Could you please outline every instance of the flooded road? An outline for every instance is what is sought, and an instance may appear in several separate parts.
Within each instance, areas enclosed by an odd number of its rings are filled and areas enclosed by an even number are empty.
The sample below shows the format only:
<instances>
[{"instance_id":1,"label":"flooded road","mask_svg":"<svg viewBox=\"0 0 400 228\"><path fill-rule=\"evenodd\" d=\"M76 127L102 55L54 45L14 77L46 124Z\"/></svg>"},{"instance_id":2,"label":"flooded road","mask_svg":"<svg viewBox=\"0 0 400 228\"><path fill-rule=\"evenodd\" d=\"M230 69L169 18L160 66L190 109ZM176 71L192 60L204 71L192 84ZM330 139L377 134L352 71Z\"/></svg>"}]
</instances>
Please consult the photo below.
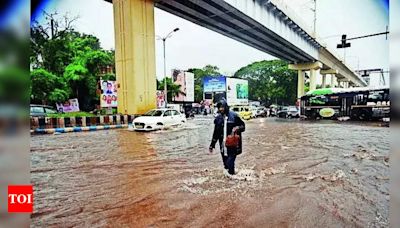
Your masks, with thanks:
<instances>
[{"instance_id":1,"label":"flooded road","mask_svg":"<svg viewBox=\"0 0 400 228\"><path fill-rule=\"evenodd\" d=\"M147 133L130 132L125 129L102 131L33 136L31 140L31 177L34 188L34 213L32 217L32 227L87 227L110 226L135 227L349 227L387 227L389 210L389 128L379 127L372 124L325 122L302 122L297 120L257 119L246 122L246 131L243 135L243 154L238 156L236 164L238 174L234 178L224 175L220 152L208 153L213 127L211 118L197 117L189 121L183 128Z\"/></svg>"}]
</instances>

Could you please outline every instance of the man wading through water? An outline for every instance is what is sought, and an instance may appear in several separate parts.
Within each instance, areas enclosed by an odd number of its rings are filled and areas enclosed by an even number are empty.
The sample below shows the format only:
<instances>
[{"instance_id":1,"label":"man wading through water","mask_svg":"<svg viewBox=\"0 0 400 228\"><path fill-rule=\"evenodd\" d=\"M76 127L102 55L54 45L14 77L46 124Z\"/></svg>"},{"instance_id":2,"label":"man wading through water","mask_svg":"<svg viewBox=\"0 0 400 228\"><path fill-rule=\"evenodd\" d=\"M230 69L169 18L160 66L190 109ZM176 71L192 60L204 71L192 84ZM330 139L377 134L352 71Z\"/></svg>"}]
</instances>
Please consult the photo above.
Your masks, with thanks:
<instances>
[{"instance_id":1,"label":"man wading through water","mask_svg":"<svg viewBox=\"0 0 400 228\"><path fill-rule=\"evenodd\" d=\"M242 142L241 133L245 131L245 125L241 118L234 112L229 110L229 107L225 99L223 99L217 103L218 114L214 121L215 126L214 130L211 144L209 148L210 153L212 153L217 141L219 142L224 168L227 169L229 174L234 175L235 173L235 160L237 155L241 154L242 150Z\"/></svg>"}]
</instances>

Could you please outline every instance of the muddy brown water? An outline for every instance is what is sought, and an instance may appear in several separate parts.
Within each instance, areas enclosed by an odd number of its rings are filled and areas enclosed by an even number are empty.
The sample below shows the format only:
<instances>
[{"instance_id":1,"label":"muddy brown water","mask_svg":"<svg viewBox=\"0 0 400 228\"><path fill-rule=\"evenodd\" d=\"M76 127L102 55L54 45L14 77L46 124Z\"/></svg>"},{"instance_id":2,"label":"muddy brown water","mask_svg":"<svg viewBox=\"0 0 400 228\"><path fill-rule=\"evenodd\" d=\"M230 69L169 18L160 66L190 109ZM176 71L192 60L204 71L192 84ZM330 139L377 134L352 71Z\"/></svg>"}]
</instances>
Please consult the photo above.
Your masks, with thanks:
<instances>
[{"instance_id":1,"label":"muddy brown water","mask_svg":"<svg viewBox=\"0 0 400 228\"><path fill-rule=\"evenodd\" d=\"M36 136L31 137L31 179L34 186L34 211L31 227L237 227L388 227L389 204L389 128L380 127L372 123L340 123L327 121L313 122L267 118L248 121L243 137L244 151L236 160L237 175L232 178L223 172L219 151L209 154L207 150L210 142L213 127L211 118L197 117L181 128L148 133L131 132L126 129Z\"/></svg>"}]
</instances>

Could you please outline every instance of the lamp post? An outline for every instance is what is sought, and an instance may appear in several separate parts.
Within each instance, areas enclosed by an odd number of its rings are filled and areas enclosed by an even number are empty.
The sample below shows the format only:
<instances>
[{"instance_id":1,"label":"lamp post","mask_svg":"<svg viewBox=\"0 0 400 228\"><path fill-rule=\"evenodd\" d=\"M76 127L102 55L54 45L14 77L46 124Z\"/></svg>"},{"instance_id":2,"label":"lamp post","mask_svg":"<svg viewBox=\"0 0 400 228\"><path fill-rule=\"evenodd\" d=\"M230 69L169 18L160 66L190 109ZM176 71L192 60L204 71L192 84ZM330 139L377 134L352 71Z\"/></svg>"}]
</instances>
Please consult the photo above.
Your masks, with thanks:
<instances>
[{"instance_id":1,"label":"lamp post","mask_svg":"<svg viewBox=\"0 0 400 228\"><path fill-rule=\"evenodd\" d=\"M169 33L164 37L159 37L157 38L163 41L163 49L164 67L164 91L165 107L167 107L167 83L166 66L166 51L165 49L166 45L166 40L173 35L171 34L175 32L176 32L180 29L179 28L175 28L174 30Z\"/></svg>"}]
</instances>

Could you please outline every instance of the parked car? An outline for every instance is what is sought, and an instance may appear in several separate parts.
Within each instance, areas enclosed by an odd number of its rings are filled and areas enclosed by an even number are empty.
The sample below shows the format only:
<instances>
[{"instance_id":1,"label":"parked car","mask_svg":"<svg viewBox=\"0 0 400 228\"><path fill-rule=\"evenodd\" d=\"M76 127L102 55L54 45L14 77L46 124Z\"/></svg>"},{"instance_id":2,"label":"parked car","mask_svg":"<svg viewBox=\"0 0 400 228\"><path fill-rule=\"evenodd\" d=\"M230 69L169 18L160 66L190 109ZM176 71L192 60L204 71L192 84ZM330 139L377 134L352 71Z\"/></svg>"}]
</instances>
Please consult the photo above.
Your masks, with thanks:
<instances>
[{"instance_id":1,"label":"parked car","mask_svg":"<svg viewBox=\"0 0 400 228\"><path fill-rule=\"evenodd\" d=\"M298 118L300 117L300 113L298 108L294 106L291 106L287 107L283 107L277 114L278 117L283 118Z\"/></svg>"},{"instance_id":2,"label":"parked car","mask_svg":"<svg viewBox=\"0 0 400 228\"><path fill-rule=\"evenodd\" d=\"M257 116L257 107L255 106L250 106L250 111L252 112L251 117L252 118L256 118Z\"/></svg>"},{"instance_id":3,"label":"parked car","mask_svg":"<svg viewBox=\"0 0 400 228\"><path fill-rule=\"evenodd\" d=\"M267 115L267 109L263 106L259 106L257 109L256 117L266 117Z\"/></svg>"},{"instance_id":4,"label":"parked car","mask_svg":"<svg viewBox=\"0 0 400 228\"><path fill-rule=\"evenodd\" d=\"M33 117L45 117L49 115L47 114L56 114L57 112L53 107L45 105L39 105L31 104L30 107L30 116Z\"/></svg>"},{"instance_id":5,"label":"parked car","mask_svg":"<svg viewBox=\"0 0 400 228\"><path fill-rule=\"evenodd\" d=\"M138 131L150 131L162 129L168 127L180 125L186 122L186 118L185 115L173 109L165 108L163 109L154 109L147 112L141 116L134 119L132 126L133 126L133 130Z\"/></svg>"},{"instance_id":6,"label":"parked car","mask_svg":"<svg viewBox=\"0 0 400 228\"><path fill-rule=\"evenodd\" d=\"M252 117L252 113L249 106L233 106L232 109L232 111L236 112L242 119L247 120L251 119Z\"/></svg>"}]
</instances>

